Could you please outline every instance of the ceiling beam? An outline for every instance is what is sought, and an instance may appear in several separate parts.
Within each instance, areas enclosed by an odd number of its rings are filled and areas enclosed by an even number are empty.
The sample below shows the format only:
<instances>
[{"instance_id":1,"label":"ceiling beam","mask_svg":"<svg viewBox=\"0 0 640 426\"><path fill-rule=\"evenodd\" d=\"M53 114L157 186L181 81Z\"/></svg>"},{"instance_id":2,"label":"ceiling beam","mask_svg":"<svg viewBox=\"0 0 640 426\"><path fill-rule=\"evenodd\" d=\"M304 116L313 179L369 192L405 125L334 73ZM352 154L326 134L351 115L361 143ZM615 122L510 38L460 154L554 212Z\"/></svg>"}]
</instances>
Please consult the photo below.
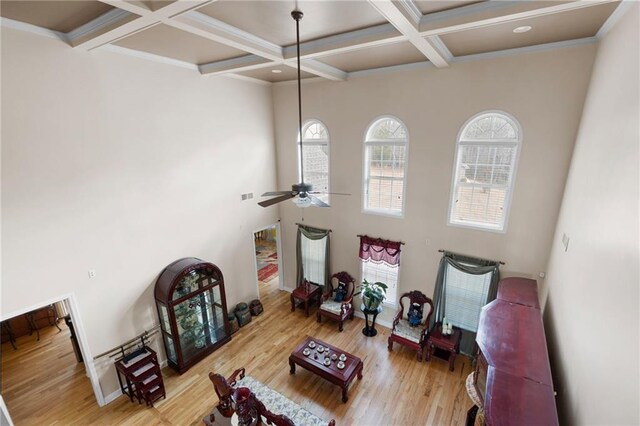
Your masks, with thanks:
<instances>
[{"instance_id":1,"label":"ceiling beam","mask_svg":"<svg viewBox=\"0 0 640 426\"><path fill-rule=\"evenodd\" d=\"M337 68L312 59L308 59L306 60L301 60L300 68L304 71L330 80L339 81L344 81L348 78L348 73ZM297 60L295 59L284 61L284 65L286 65L297 69Z\"/></svg>"},{"instance_id":2,"label":"ceiling beam","mask_svg":"<svg viewBox=\"0 0 640 426\"><path fill-rule=\"evenodd\" d=\"M513 22L553 14L586 8L617 1L618 0L578 0L559 4L552 6L538 8L523 12L515 13L506 13L500 16L457 24L447 25L446 15L449 11L441 12L440 16L428 15L422 21L419 34L424 37L468 30L510 22ZM472 15L482 10L481 6L487 4L486 8L490 8L499 10L502 9L506 12L510 9L504 4L490 5L491 2L467 6L467 13L463 14L460 13L456 16Z\"/></svg>"},{"instance_id":3,"label":"ceiling beam","mask_svg":"<svg viewBox=\"0 0 640 426\"><path fill-rule=\"evenodd\" d=\"M401 33L423 54L438 68L448 67L448 64L443 55L433 46L431 42L421 36L418 30L418 24L411 16L407 9L395 3L391 0L369 0L370 4Z\"/></svg>"},{"instance_id":4,"label":"ceiling beam","mask_svg":"<svg viewBox=\"0 0 640 426\"><path fill-rule=\"evenodd\" d=\"M238 58L234 58L198 65L199 72L203 75L220 75L230 73L241 72L268 67L271 67L280 63L256 55L250 54Z\"/></svg>"},{"instance_id":5,"label":"ceiling beam","mask_svg":"<svg viewBox=\"0 0 640 426\"><path fill-rule=\"evenodd\" d=\"M106 25L102 27L97 26L93 31L77 43L73 43L73 47L84 50L91 50L106 44L112 43L123 38L158 24L168 19L174 18L195 8L212 2L212 0L178 0L155 11L142 11L142 7L134 3L122 2L121 6L132 10L135 6L143 15L131 21L113 28ZM118 4L118 2L113 2L113 4Z\"/></svg>"}]
</instances>

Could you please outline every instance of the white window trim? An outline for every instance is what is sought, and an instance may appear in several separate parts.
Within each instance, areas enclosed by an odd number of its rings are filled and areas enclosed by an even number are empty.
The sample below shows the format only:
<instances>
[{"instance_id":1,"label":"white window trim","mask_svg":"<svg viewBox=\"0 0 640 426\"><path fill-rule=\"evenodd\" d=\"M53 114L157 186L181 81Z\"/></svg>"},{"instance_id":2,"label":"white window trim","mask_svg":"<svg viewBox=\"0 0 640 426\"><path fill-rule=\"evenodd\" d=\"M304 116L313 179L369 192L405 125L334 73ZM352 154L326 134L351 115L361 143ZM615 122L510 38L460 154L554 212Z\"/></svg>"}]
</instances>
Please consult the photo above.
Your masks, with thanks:
<instances>
[{"instance_id":1,"label":"white window trim","mask_svg":"<svg viewBox=\"0 0 640 426\"><path fill-rule=\"evenodd\" d=\"M406 205L408 173L410 136L408 128L404 122L394 115L385 114L377 117L369 123L365 130L363 141L363 177L361 189L362 189L362 213L395 218L404 218ZM396 213L385 209L375 209L366 207L367 201L368 175L367 146L376 144L385 145L405 146L405 159L403 185L403 194L401 211ZM367 139L368 134L372 126L378 121L386 118L390 118L399 122L404 128L407 136L405 141L391 139L385 140Z\"/></svg>"},{"instance_id":2,"label":"white window trim","mask_svg":"<svg viewBox=\"0 0 640 426\"><path fill-rule=\"evenodd\" d=\"M331 137L327 126L320 119L314 118L309 118L303 122L302 128L303 134L307 127L314 123L318 123L323 126L327 135L327 140L319 140L315 141L301 142L302 137L297 130L296 134L298 135L296 141L297 163L297 169L298 181L301 181L301 171L300 167L301 151L303 144L307 146L320 146L327 145L327 193L331 192ZM327 204L331 204L330 202L331 196L327 194Z\"/></svg>"},{"instance_id":3,"label":"white window trim","mask_svg":"<svg viewBox=\"0 0 640 426\"><path fill-rule=\"evenodd\" d=\"M522 149L523 137L522 127L519 121L511 114L502 110L486 110L478 113L469 118L460 128L456 139L455 152L451 182L451 187L447 218L447 226L462 228L505 234L507 231L513 194L515 186L520 154ZM510 184L507 188L507 192L505 196L505 204L503 210L504 214L502 226L488 224L468 221L462 222L452 220L453 206L456 194L456 179L458 168L458 158L461 145L472 145L474 144L485 145L507 146L516 147L516 152L513 166L511 171ZM518 132L518 141L514 142L512 138L501 143L502 139L480 140L462 140L462 134L469 124L482 115L497 114L503 115L510 119L516 127Z\"/></svg>"}]
</instances>

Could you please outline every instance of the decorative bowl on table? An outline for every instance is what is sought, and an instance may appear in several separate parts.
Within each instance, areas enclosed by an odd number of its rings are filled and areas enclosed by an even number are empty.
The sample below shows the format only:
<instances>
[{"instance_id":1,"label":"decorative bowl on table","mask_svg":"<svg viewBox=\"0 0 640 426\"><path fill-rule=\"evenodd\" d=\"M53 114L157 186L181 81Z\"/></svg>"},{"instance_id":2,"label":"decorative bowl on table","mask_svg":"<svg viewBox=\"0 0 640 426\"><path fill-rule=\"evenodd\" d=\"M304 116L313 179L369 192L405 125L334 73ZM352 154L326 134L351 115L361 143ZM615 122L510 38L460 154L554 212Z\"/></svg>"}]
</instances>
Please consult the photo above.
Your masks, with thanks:
<instances>
[{"instance_id":1,"label":"decorative bowl on table","mask_svg":"<svg viewBox=\"0 0 640 426\"><path fill-rule=\"evenodd\" d=\"M318 345L316 349L318 353L320 353L324 352L324 347L322 345Z\"/></svg>"},{"instance_id":2,"label":"decorative bowl on table","mask_svg":"<svg viewBox=\"0 0 640 426\"><path fill-rule=\"evenodd\" d=\"M339 360L343 362L344 364L344 360L345 362L347 358L346 355L342 354L339 356Z\"/></svg>"},{"instance_id":3,"label":"decorative bowl on table","mask_svg":"<svg viewBox=\"0 0 640 426\"><path fill-rule=\"evenodd\" d=\"M329 366L331 365L331 361L330 358L325 358L323 362L325 366Z\"/></svg>"},{"instance_id":4,"label":"decorative bowl on table","mask_svg":"<svg viewBox=\"0 0 640 426\"><path fill-rule=\"evenodd\" d=\"M310 355L311 351L307 348L306 347L303 351L303 355L308 356Z\"/></svg>"},{"instance_id":5,"label":"decorative bowl on table","mask_svg":"<svg viewBox=\"0 0 640 426\"><path fill-rule=\"evenodd\" d=\"M308 345L310 349L311 347L312 349L316 347L316 343L314 341L310 341Z\"/></svg>"},{"instance_id":6,"label":"decorative bowl on table","mask_svg":"<svg viewBox=\"0 0 640 426\"><path fill-rule=\"evenodd\" d=\"M337 368L341 370L345 368L345 366L344 362L340 361L337 364Z\"/></svg>"}]
</instances>

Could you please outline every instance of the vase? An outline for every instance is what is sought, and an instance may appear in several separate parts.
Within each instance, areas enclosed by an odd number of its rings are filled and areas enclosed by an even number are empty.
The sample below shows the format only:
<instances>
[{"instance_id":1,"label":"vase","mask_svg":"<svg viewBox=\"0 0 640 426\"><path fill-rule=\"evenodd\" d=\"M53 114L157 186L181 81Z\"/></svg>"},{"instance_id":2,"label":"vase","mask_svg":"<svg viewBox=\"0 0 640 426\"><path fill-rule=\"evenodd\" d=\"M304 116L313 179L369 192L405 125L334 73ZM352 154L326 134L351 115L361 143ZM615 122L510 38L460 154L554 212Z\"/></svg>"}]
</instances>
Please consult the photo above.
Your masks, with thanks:
<instances>
[{"instance_id":1,"label":"vase","mask_svg":"<svg viewBox=\"0 0 640 426\"><path fill-rule=\"evenodd\" d=\"M363 295L363 305L364 303L366 309L370 311L372 311L377 310L381 302L377 299L371 298Z\"/></svg>"}]
</instances>

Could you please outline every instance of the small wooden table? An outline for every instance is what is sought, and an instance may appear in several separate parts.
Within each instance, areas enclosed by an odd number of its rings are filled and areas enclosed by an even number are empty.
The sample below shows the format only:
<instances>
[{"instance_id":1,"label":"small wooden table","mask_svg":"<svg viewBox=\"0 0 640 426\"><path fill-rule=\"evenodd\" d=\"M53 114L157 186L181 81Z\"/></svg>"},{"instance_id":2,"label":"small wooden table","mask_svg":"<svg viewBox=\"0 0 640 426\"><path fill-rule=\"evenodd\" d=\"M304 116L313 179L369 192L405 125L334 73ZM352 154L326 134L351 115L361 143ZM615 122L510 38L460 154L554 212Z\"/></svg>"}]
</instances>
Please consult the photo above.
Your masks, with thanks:
<instances>
[{"instance_id":1,"label":"small wooden table","mask_svg":"<svg viewBox=\"0 0 640 426\"><path fill-rule=\"evenodd\" d=\"M296 299L302 300L299 305L304 305L305 313L308 318L309 314L309 302L315 298L318 305L321 294L320 290L320 286L314 284L308 283L304 283L293 290L290 296L291 304L291 312L295 311L296 305Z\"/></svg>"},{"instance_id":2,"label":"small wooden table","mask_svg":"<svg viewBox=\"0 0 640 426\"><path fill-rule=\"evenodd\" d=\"M361 359L351 354L317 339L309 336L307 336L296 348L291 354L289 358L290 374L295 374L295 366L296 364L334 384L340 386L342 390L342 402L348 402L347 390L349 385L357 375L358 379L362 379L363 367L363 363ZM345 365L344 369L338 369L337 364L338 360L334 361L328 366L323 364L325 357L329 357L334 353L338 355L343 354L346 356ZM308 356L303 355L303 350L307 347L312 340L316 343L315 349L309 348L312 353ZM318 346L322 346L326 350L319 354L317 350Z\"/></svg>"},{"instance_id":3,"label":"small wooden table","mask_svg":"<svg viewBox=\"0 0 640 426\"><path fill-rule=\"evenodd\" d=\"M426 345L426 360L430 361L431 357L436 347L450 353L448 358L450 371L454 371L454 361L456 356L459 351L459 347L461 336L461 330L454 327L452 335L442 335L442 327L441 323L437 323L429 335Z\"/></svg>"}]
</instances>

